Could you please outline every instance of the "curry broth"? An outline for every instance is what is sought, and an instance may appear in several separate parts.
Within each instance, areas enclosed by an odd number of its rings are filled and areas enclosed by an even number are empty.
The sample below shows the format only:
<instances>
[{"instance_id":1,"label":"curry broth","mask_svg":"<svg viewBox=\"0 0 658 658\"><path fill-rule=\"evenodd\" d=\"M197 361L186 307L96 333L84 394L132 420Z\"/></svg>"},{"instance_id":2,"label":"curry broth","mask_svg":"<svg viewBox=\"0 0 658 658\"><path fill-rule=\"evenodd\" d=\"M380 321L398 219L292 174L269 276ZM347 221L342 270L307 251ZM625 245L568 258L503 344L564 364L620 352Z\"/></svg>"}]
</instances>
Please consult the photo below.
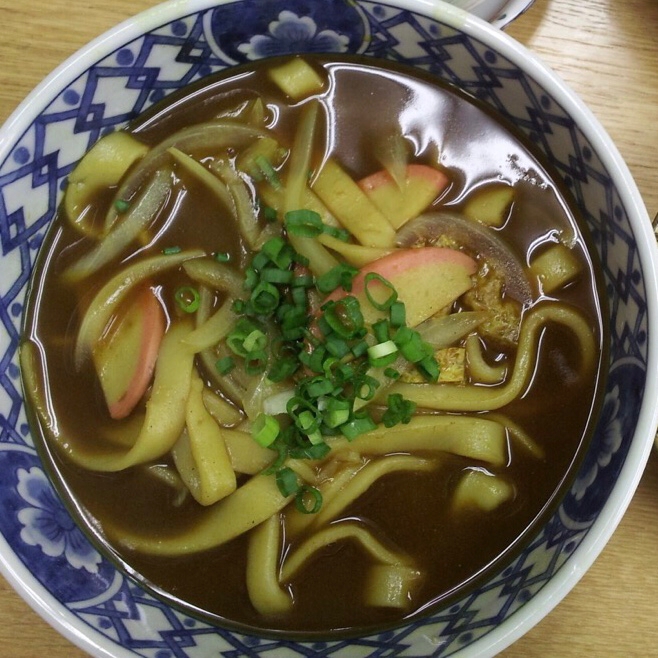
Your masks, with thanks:
<instances>
[{"instance_id":1,"label":"curry broth","mask_svg":"<svg viewBox=\"0 0 658 658\"><path fill-rule=\"evenodd\" d=\"M403 613L407 618L451 597L514 554L549 510L568 481L592 427L599 387L595 380L581 381L574 369L578 359L576 342L569 332L549 325L542 336L537 367L528 394L501 410L526 430L547 454L541 461L515 448L504 473L517 486L515 500L490 513L453 513L449 501L459 474L473 463L447 454L433 473L392 474L375 483L343 516L358 517L414 557L427 574L413 608ZM602 319L596 289L597 275L580 227L565 194L527 144L470 97L402 68L354 59L319 58L314 63L325 68L330 81L327 104L330 110L324 137L332 153L358 178L378 169L372 144L398 124L413 141L420 160L437 161L450 173L452 184L441 202L458 210L466 195L476 187L501 179L513 183L519 191L512 216L500 232L526 264L535 245L555 230L570 227L577 236L576 251L586 267L586 274L555 296L581 309L594 330L597 346L603 343ZM38 442L54 480L96 541L130 573L172 602L178 602L208 618L233 625L300 633L357 632L400 622L401 611L365 607L359 597L367 560L352 544L332 545L316 556L293 582L296 603L289 616L263 620L249 602L245 583L246 535L203 554L174 558L157 558L130 552L108 542L102 530L106 523L158 534L174 534L195 523L199 507L191 498L176 507L172 489L144 476L140 467L117 473L93 473L70 464L48 441ZM60 217L46 238L33 281L25 333L43 346L50 399L60 433L69 443L98 441L93 428L110 420L91 366L79 374L73 368L71 340L80 310L111 272L118 271L123 262L113 263L80 287L79 297L57 280L62 271L89 247ZM259 65L228 77L216 77L157 106L133 122L131 129L145 143L155 144L182 126L208 120L223 110L258 94L279 107L275 115L276 130L290 143L299 117L299 105L281 108L281 95ZM154 253L167 246L196 247L229 253L233 262L244 258L235 230L225 219L225 213L201 186L185 178L185 191L178 190L168 201L167 210L173 214L163 238L141 247L139 254ZM178 270L159 279L159 295L172 318L177 313L170 301L176 287L188 281ZM98 198L101 218L110 198Z\"/></svg>"}]
</instances>

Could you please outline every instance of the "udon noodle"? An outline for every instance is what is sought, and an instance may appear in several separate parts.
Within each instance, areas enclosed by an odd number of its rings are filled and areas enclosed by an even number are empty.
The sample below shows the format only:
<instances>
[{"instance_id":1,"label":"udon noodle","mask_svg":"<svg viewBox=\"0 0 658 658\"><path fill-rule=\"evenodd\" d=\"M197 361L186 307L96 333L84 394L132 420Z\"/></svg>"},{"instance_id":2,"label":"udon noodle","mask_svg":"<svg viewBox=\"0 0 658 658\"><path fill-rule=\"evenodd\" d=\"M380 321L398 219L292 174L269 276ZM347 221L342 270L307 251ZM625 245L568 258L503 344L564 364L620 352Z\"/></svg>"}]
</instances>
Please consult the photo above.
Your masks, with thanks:
<instances>
[{"instance_id":1,"label":"udon noodle","mask_svg":"<svg viewBox=\"0 0 658 658\"><path fill-rule=\"evenodd\" d=\"M524 145L471 99L402 70L347 60L289 58L208 82L97 142L71 173L62 206L34 281L21 357L24 382L55 479L94 538L147 584L211 616L253 626L309 632L384 624L407 617L452 593L512 550L562 487L591 423L603 336L593 268L581 231L559 189Z\"/></svg>"}]
</instances>

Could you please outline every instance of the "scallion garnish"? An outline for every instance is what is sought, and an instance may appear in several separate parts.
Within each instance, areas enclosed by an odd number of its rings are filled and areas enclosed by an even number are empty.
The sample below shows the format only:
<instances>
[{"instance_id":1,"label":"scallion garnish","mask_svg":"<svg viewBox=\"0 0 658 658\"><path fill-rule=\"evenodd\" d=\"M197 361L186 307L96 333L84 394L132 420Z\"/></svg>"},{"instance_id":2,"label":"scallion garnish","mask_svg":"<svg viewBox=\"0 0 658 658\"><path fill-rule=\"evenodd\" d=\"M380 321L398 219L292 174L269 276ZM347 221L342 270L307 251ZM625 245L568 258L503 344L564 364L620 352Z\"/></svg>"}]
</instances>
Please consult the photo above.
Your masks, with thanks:
<instances>
[{"instance_id":1,"label":"scallion garnish","mask_svg":"<svg viewBox=\"0 0 658 658\"><path fill-rule=\"evenodd\" d=\"M295 494L299 489L299 484L298 477L294 471L289 467L283 467L276 472L276 484L282 496L287 497Z\"/></svg>"},{"instance_id":2,"label":"scallion garnish","mask_svg":"<svg viewBox=\"0 0 658 658\"><path fill-rule=\"evenodd\" d=\"M225 375L229 373L234 368L236 364L234 358L230 356L225 356L216 361L215 366L216 369L220 375Z\"/></svg>"},{"instance_id":3,"label":"scallion garnish","mask_svg":"<svg viewBox=\"0 0 658 658\"><path fill-rule=\"evenodd\" d=\"M287 212L284 219L284 224L288 232L299 237L307 237L309 238L316 237L323 232L323 223L321 217L317 212L311 210L301 209Z\"/></svg>"},{"instance_id":4,"label":"scallion garnish","mask_svg":"<svg viewBox=\"0 0 658 658\"><path fill-rule=\"evenodd\" d=\"M273 382L281 382L291 377L298 369L300 365L299 361L295 358L281 358L273 364L268 373L268 378Z\"/></svg>"},{"instance_id":5,"label":"scallion garnish","mask_svg":"<svg viewBox=\"0 0 658 658\"><path fill-rule=\"evenodd\" d=\"M417 405L414 402L404 399L401 394L389 394L387 400L387 408L382 417L382 421L385 427L389 428L399 423L405 424L410 422Z\"/></svg>"},{"instance_id":6,"label":"scallion garnish","mask_svg":"<svg viewBox=\"0 0 658 658\"><path fill-rule=\"evenodd\" d=\"M341 433L350 441L354 440L358 436L366 432L374 430L377 426L374 420L368 415L356 417L340 426Z\"/></svg>"},{"instance_id":7,"label":"scallion garnish","mask_svg":"<svg viewBox=\"0 0 658 658\"><path fill-rule=\"evenodd\" d=\"M403 302L397 300L392 303L389 310L390 324L392 327L397 328L404 326L406 323L406 308Z\"/></svg>"},{"instance_id":8,"label":"scallion garnish","mask_svg":"<svg viewBox=\"0 0 658 658\"><path fill-rule=\"evenodd\" d=\"M394 287L389 281L379 274L375 272L369 272L365 275L364 282L364 286L366 295L369 301L377 310L384 311L388 310L393 303L397 301L398 294ZM383 291L388 291L388 296L381 301L375 298L375 292L379 296Z\"/></svg>"},{"instance_id":9,"label":"scallion garnish","mask_svg":"<svg viewBox=\"0 0 658 658\"><path fill-rule=\"evenodd\" d=\"M342 263L336 266L317 278L316 285L319 291L325 294L331 293L339 287L347 291L351 291L352 287L352 281L358 272L357 269L350 265Z\"/></svg>"},{"instance_id":10,"label":"scallion garnish","mask_svg":"<svg viewBox=\"0 0 658 658\"><path fill-rule=\"evenodd\" d=\"M278 437L280 430L280 425L276 418L267 414L261 413L256 418L252 427L252 436L257 443L264 447L269 447Z\"/></svg>"},{"instance_id":11,"label":"scallion garnish","mask_svg":"<svg viewBox=\"0 0 658 658\"><path fill-rule=\"evenodd\" d=\"M180 309L187 313L193 313L197 311L200 305L200 294L198 290L191 286L182 286L177 289L174 294L174 298Z\"/></svg>"},{"instance_id":12,"label":"scallion garnish","mask_svg":"<svg viewBox=\"0 0 658 658\"><path fill-rule=\"evenodd\" d=\"M250 297L250 301L256 314L261 315L268 315L274 312L279 304L280 298L280 294L277 288L272 284L265 281L260 281L253 289Z\"/></svg>"},{"instance_id":13,"label":"scallion garnish","mask_svg":"<svg viewBox=\"0 0 658 658\"><path fill-rule=\"evenodd\" d=\"M282 185L277 172L268 159L262 155L257 155L254 161L265 179L274 189L281 189Z\"/></svg>"},{"instance_id":14,"label":"scallion garnish","mask_svg":"<svg viewBox=\"0 0 658 658\"><path fill-rule=\"evenodd\" d=\"M126 200L122 199L116 199L114 202L114 207L117 211L119 213L124 213L130 208L130 204L131 203Z\"/></svg>"},{"instance_id":15,"label":"scallion garnish","mask_svg":"<svg viewBox=\"0 0 658 658\"><path fill-rule=\"evenodd\" d=\"M370 365L374 367L385 367L393 363L397 357L398 353L398 348L393 340L387 340L387 341L380 343L368 348L368 357Z\"/></svg>"},{"instance_id":16,"label":"scallion garnish","mask_svg":"<svg viewBox=\"0 0 658 658\"><path fill-rule=\"evenodd\" d=\"M278 488L283 496L295 496L295 504L302 513L316 513L322 505L322 493L304 482L288 464L290 459L323 460L331 449L326 437L342 435L350 441L378 426L365 406L374 399L380 387L402 376L399 368L391 365L405 359L414 364L426 379L437 380L438 365L430 347L416 330L407 326L405 307L393 285L378 273L370 272L364 277L364 303L385 314L370 327L363 316L369 317L356 294L334 294L318 307L318 299L340 289L350 293L357 270L349 264L341 264L316 277L309 273L307 259L296 252L287 240L278 236L266 241L244 270L245 299L233 301L231 308L239 317L224 341L231 355L218 360L216 366L221 375L236 367L251 375L265 374L270 382L290 384L290 390L281 387L282 397L270 406L271 413L258 415L252 425L253 440L276 451L276 460L263 472L275 475ZM350 237L344 230L326 226L317 212L304 209L286 213L283 224L290 235L312 238L323 233L344 239ZM389 395L380 422L388 427L409 421L416 406L397 394ZM274 414L285 412L288 419L280 424Z\"/></svg>"},{"instance_id":17,"label":"scallion garnish","mask_svg":"<svg viewBox=\"0 0 658 658\"><path fill-rule=\"evenodd\" d=\"M166 247L162 249L162 253L165 255L174 255L180 253L183 249L179 246L172 246L170 247Z\"/></svg>"},{"instance_id":18,"label":"scallion garnish","mask_svg":"<svg viewBox=\"0 0 658 658\"><path fill-rule=\"evenodd\" d=\"M322 494L317 488L307 485L302 485L295 494L295 506L298 511L304 514L315 514L322 508Z\"/></svg>"},{"instance_id":19,"label":"scallion garnish","mask_svg":"<svg viewBox=\"0 0 658 658\"><path fill-rule=\"evenodd\" d=\"M265 205L261 207L261 208L264 219L268 222L272 223L276 222L278 218L278 214L276 209L270 206Z\"/></svg>"}]
</instances>

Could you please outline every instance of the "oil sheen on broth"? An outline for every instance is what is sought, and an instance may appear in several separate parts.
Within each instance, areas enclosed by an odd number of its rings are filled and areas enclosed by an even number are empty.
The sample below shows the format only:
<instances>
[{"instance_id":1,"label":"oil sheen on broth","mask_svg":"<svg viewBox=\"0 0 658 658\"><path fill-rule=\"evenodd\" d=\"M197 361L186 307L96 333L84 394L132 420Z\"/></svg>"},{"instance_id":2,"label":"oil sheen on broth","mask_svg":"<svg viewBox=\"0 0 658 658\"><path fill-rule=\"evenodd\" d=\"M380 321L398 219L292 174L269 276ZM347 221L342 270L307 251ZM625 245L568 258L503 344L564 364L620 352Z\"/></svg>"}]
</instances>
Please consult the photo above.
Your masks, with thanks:
<instances>
[{"instance_id":1,"label":"oil sheen on broth","mask_svg":"<svg viewBox=\"0 0 658 658\"><path fill-rule=\"evenodd\" d=\"M76 517L115 560L156 592L203 615L233 625L303 633L354 632L394 624L460 592L512 556L552 508L557 494L566 486L595 416L603 332L594 268L573 209L531 147L471 98L406 69L354 59L308 58L323 86L291 101L270 71L289 60L247 67L229 77L213 77L136 118L127 131L151 149L186 128L217 120L247 123L275 138L273 150L250 161L255 170L238 170L246 147L263 139L262 134L234 144L207 139L177 142L183 155L165 149L157 164L167 169L166 191L152 221L108 262L73 276L71 268L119 225L139 191L117 206L117 184L96 191L73 222L63 206L45 242L33 280L22 352L26 388L30 390L45 463ZM214 288L185 267L192 261L211 261L235 273L245 300L250 298L241 271L268 238L279 236L287 199L308 208L304 195L287 196L301 131L314 103L316 114L307 174L301 184L342 220L320 237L297 236L294 246L319 240L321 253L368 272L368 261L415 249L448 254L436 262L442 276L452 276L455 249L477 267L466 275L475 288L456 292L448 306L411 329L422 334L427 357L428 323L445 334L446 317L463 313L452 340L439 339L428 360L400 360L396 320L385 337L366 339L398 350L394 360L375 372L375 387L385 391L373 400L350 401L349 416L325 415L329 393L307 405L320 427L300 421L305 445L344 443L322 459L290 462L295 483L288 498L299 500L307 513L323 497L319 513L301 514L292 502L275 514L275 580L302 544L328 528L351 526L374 540L371 550L349 532L314 552L289 579L276 583L273 608L247 587L252 531L200 551L152 549L160 540L191 533L222 500L203 506L188 493L169 448L144 463L118 469L110 466L129 450L156 385L148 380L133 411L124 419L112 419L99 381L97 352L80 356L78 329L87 309L107 281L141 259L201 249L206 255L148 277L147 289L165 312L165 326L203 324L231 295L223 283ZM244 374L244 358L228 349L204 348L209 358L194 357L205 394L234 402L232 419L222 431L249 438L263 425L263 408L286 427L285 391L301 379L324 375L342 363L356 367L364 357L336 356L315 370L306 362L284 383L262 383L263 374ZM371 203L408 206L403 190L414 170L438 187L417 213L391 230L391 244L354 238L358 231L331 206L338 187L328 194L318 181L329 162L373 194ZM442 448L413 447L413 438L443 431L426 427L437 419L484 419L502 435L502 458L484 458L456 445L479 444L476 426L455 430L457 437ZM190 156L236 197L256 209L255 248L241 233L231 212L183 159ZM356 487L363 491L321 523L313 520L333 503L332 482L358 482L359 472L387 461L400 465ZM410 444L395 444L386 457L361 452L360 445L381 430L387 409L394 425L381 435L406 430ZM302 285L312 332L296 340L300 352L311 353L321 322L324 293ZM531 355L520 394L495 402L521 367L516 345L526 326ZM362 285L373 290L389 278L403 302L410 284L388 265ZM373 566L381 566L389 590L401 581L401 603L371 592ZM136 293L131 289L96 338L105 342ZM283 268L299 277L323 270L312 257ZM431 265L414 271L416 289L436 288ZM347 443L344 436L358 406L367 423ZM363 243L357 255L340 252L341 224L348 230L347 245ZM488 498L463 486L466 474L485 484ZM477 220L489 192L498 217ZM237 473L235 487L254 479L278 476ZM398 392L403 412L387 407L388 395ZM267 338L281 331L269 320L259 324ZM218 375L211 366L220 359L232 371ZM119 217L107 230L102 227L113 207ZM123 180L149 157L140 153ZM107 455L106 467L96 468L93 455ZM269 405L283 390L284 408ZM334 301L345 298L339 284ZM291 298L291 283L280 293ZM189 410L189 401L172 402ZM239 305L232 326L241 318Z\"/></svg>"}]
</instances>

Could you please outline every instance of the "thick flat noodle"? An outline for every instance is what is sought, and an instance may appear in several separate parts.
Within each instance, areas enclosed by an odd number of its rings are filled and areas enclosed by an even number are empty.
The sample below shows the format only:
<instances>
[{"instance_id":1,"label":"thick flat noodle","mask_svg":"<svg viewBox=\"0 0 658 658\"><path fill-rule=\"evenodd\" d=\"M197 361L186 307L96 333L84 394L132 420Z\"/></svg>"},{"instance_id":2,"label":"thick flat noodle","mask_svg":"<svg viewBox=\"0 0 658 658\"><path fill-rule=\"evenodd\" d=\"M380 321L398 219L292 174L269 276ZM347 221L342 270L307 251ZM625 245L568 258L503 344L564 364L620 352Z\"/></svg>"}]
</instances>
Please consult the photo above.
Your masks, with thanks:
<instances>
[{"instance_id":1,"label":"thick flat noodle","mask_svg":"<svg viewBox=\"0 0 658 658\"><path fill-rule=\"evenodd\" d=\"M260 446L252 437L250 433L236 429L225 429L221 432L230 456L233 469L239 473L252 474L257 474L269 466L274 460L276 456L276 452L270 449Z\"/></svg>"},{"instance_id":2,"label":"thick flat noodle","mask_svg":"<svg viewBox=\"0 0 658 658\"><path fill-rule=\"evenodd\" d=\"M172 455L178 471L196 501L203 505L213 504L233 492L237 486L236 477L224 439L222 429L206 409L203 402L202 393L205 384L195 372L186 406L186 422L185 429L172 448Z\"/></svg>"},{"instance_id":3,"label":"thick flat noodle","mask_svg":"<svg viewBox=\"0 0 658 658\"><path fill-rule=\"evenodd\" d=\"M129 549L147 554L163 556L176 556L197 553L223 544L254 528L284 508L292 497L285 497L279 492L274 476L256 475L230 495L202 512L199 522L192 527L176 535L168 536L157 536L145 535L108 525L105 530L119 544Z\"/></svg>"},{"instance_id":4,"label":"thick flat noodle","mask_svg":"<svg viewBox=\"0 0 658 658\"><path fill-rule=\"evenodd\" d=\"M412 418L408 424L399 424L392 428L381 427L361 435L351 442L341 438L331 442L333 455L346 450L357 450L363 455L381 455L399 452L446 452L496 465L504 465L507 461L507 440L505 426L498 422L479 417L442 415L420 415Z\"/></svg>"},{"instance_id":5,"label":"thick flat noodle","mask_svg":"<svg viewBox=\"0 0 658 658\"><path fill-rule=\"evenodd\" d=\"M205 322L193 330L185 340L187 344L198 352L208 349L216 345L228 335L236 322L237 316L232 309L233 300L227 299L223 303Z\"/></svg>"},{"instance_id":6,"label":"thick flat noodle","mask_svg":"<svg viewBox=\"0 0 658 658\"><path fill-rule=\"evenodd\" d=\"M353 479L365 466L366 461L360 459L353 462L347 462L336 472L332 472L331 476L325 477L317 487L323 499L323 505L325 505L334 499ZM315 522L315 515L306 514L302 513L295 509L290 509L286 514L286 533L292 536L300 534L303 530Z\"/></svg>"},{"instance_id":7,"label":"thick flat noodle","mask_svg":"<svg viewBox=\"0 0 658 658\"><path fill-rule=\"evenodd\" d=\"M328 500L324 500L322 508L313 518L313 525L318 526L327 523L336 517L363 494L378 480L391 473L405 471L416 472L432 470L436 467L436 461L405 455L397 455L379 459L375 459L361 469L339 490Z\"/></svg>"},{"instance_id":8,"label":"thick flat noodle","mask_svg":"<svg viewBox=\"0 0 658 658\"><path fill-rule=\"evenodd\" d=\"M179 323L171 326L163 338L155 370L155 375L151 395L146 405L146 413L143 426L133 446L128 451L118 451L112 448L106 452L87 452L78 446L72 447L68 442L60 443L72 461L80 466L95 471L115 472L159 458L171 449L179 437L185 424L185 411L191 385L194 362L194 351L186 346L183 340L192 329L188 323Z\"/></svg>"},{"instance_id":9,"label":"thick flat noodle","mask_svg":"<svg viewBox=\"0 0 658 658\"><path fill-rule=\"evenodd\" d=\"M253 530L250 536L247 557L246 582L250 601L259 613L265 616L279 615L289 611L293 606L292 594L281 586L278 579L279 563L282 545L281 520L278 515L273 515L259 526Z\"/></svg>"},{"instance_id":10,"label":"thick flat noodle","mask_svg":"<svg viewBox=\"0 0 658 658\"><path fill-rule=\"evenodd\" d=\"M487 411L501 408L521 395L529 383L536 364L540 331L549 322L555 322L563 325L571 330L579 341L581 363L580 368L582 373L589 373L594 369L597 357L597 351L591 327L578 311L564 305L552 303L538 305L527 313L523 322L519 339L516 362L511 377L502 385L489 387L472 385L458 386L447 384L417 384L397 383L389 390L417 403L420 408L448 411Z\"/></svg>"},{"instance_id":11,"label":"thick flat noodle","mask_svg":"<svg viewBox=\"0 0 658 658\"><path fill-rule=\"evenodd\" d=\"M315 533L290 555L282 565L280 582L289 582L305 565L317 551L335 542L349 540L355 540L368 552L373 559L382 564L397 565L410 565L411 561L407 556L390 550L380 542L364 527L352 521L346 521L332 524Z\"/></svg>"},{"instance_id":12,"label":"thick flat noodle","mask_svg":"<svg viewBox=\"0 0 658 658\"><path fill-rule=\"evenodd\" d=\"M369 569L365 593L365 603L370 606L405 609L411 605L414 592L422 581L422 573L413 567L403 564L376 564Z\"/></svg>"},{"instance_id":13,"label":"thick flat noodle","mask_svg":"<svg viewBox=\"0 0 658 658\"><path fill-rule=\"evenodd\" d=\"M467 508L476 508L486 512L492 511L515 496L515 487L500 476L496 476L478 469L469 469L462 476L455 490L452 504L455 509L460 510Z\"/></svg>"}]
</instances>

